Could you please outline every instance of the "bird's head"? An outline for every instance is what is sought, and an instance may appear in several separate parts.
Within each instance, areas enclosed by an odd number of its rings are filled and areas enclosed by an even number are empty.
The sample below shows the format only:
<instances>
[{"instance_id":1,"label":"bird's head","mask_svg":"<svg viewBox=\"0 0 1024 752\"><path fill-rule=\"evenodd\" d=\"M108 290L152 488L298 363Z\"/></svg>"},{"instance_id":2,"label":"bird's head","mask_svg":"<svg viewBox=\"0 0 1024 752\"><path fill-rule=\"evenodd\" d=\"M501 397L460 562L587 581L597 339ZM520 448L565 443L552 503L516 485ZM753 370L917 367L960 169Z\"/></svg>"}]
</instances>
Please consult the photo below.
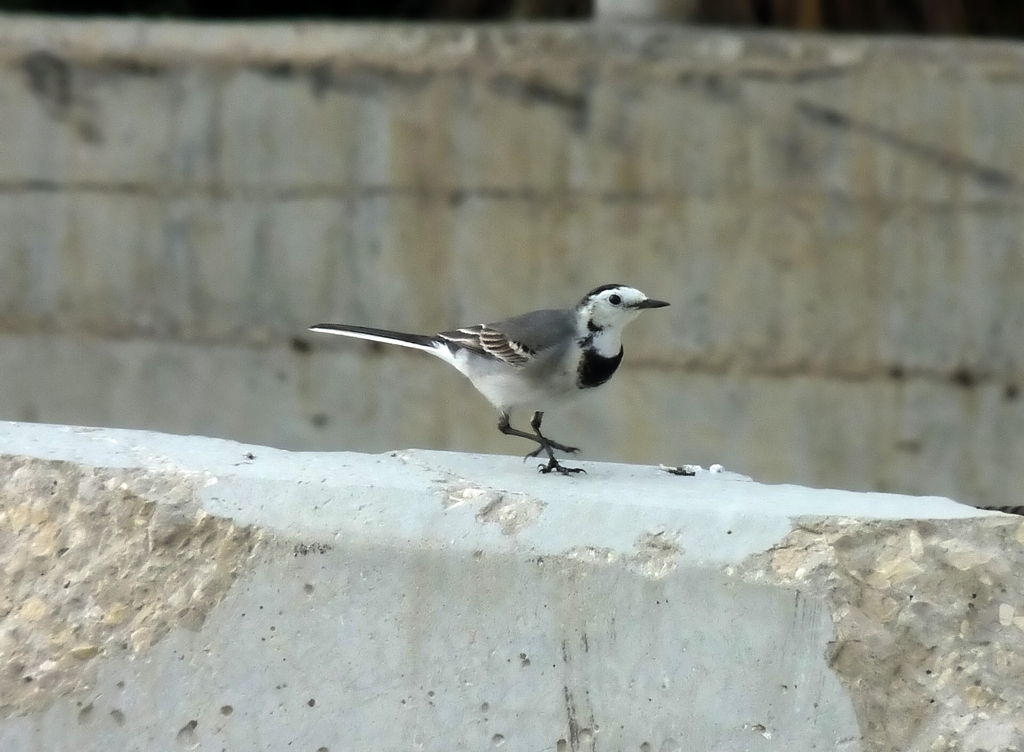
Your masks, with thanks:
<instances>
[{"instance_id":1,"label":"bird's head","mask_svg":"<svg viewBox=\"0 0 1024 752\"><path fill-rule=\"evenodd\" d=\"M591 332L606 329L620 329L630 322L644 309L664 307L670 304L649 298L643 293L635 288L619 284L609 284L598 287L587 294L577 306L577 310L586 321Z\"/></svg>"}]
</instances>

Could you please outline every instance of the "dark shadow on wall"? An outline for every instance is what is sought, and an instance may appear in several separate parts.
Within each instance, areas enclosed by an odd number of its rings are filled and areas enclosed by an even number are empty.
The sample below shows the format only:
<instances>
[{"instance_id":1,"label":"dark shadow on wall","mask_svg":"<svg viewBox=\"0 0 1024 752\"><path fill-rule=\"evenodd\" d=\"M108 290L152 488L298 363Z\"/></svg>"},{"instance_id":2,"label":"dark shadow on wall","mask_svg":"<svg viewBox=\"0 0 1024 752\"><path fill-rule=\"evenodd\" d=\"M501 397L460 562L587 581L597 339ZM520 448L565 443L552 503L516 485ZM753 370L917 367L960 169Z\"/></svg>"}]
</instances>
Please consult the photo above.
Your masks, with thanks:
<instances>
[{"instance_id":1,"label":"dark shadow on wall","mask_svg":"<svg viewBox=\"0 0 1024 752\"><path fill-rule=\"evenodd\" d=\"M897 33L1010 37L1024 37L1024 2L1020 0L651 0L664 16L679 21L705 25L875 33ZM328 0L0 0L0 10L81 15L107 14L114 15L168 16L203 19L261 18L319 18L328 19L476 21L510 20L583 19L591 17L599 1L614 5L617 0L344 0L332 2Z\"/></svg>"},{"instance_id":2,"label":"dark shadow on wall","mask_svg":"<svg viewBox=\"0 0 1024 752\"><path fill-rule=\"evenodd\" d=\"M0 0L0 9L46 13L169 16L203 19L260 18L310 18L378 20L460 20L481 21L515 19L555 19L588 18L591 14L591 0L343 0L337 3L326 0Z\"/></svg>"}]
</instances>

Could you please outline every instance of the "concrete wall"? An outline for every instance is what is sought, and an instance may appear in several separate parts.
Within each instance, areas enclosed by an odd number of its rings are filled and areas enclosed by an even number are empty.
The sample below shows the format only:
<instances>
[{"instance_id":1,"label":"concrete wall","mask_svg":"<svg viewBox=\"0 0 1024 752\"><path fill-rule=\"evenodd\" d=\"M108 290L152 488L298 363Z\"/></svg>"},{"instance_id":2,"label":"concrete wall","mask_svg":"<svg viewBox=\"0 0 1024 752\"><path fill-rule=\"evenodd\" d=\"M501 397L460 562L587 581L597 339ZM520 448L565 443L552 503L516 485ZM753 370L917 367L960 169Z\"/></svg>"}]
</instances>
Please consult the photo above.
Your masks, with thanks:
<instances>
[{"instance_id":1,"label":"concrete wall","mask_svg":"<svg viewBox=\"0 0 1024 752\"><path fill-rule=\"evenodd\" d=\"M631 26L202 26L3 18L0 31L0 413L7 418L153 428L218 435L295 448L381 449L410 446L513 452L530 448L496 433L492 410L439 361L304 335L304 326L324 319L430 331L573 301L596 283L627 281L674 305L637 322L627 336L625 367L602 396L547 422L554 438L583 446L586 457L658 462L718 462L765 480L946 494L977 502L1019 505L1024 484L1024 211L1024 47L1015 44L754 34Z\"/></svg>"},{"instance_id":2,"label":"concrete wall","mask_svg":"<svg viewBox=\"0 0 1024 752\"><path fill-rule=\"evenodd\" d=\"M295 453L210 439L121 431L0 423L0 748L6 752L98 752L183 750L464 752L494 749L576 752L788 751L887 752L954 750L1001 752L1024 749L1024 528L1020 518L978 510L946 500L761 485L731 473L677 477L648 466L587 463L585 477L539 476L514 457L415 451L380 455Z\"/></svg>"}]
</instances>

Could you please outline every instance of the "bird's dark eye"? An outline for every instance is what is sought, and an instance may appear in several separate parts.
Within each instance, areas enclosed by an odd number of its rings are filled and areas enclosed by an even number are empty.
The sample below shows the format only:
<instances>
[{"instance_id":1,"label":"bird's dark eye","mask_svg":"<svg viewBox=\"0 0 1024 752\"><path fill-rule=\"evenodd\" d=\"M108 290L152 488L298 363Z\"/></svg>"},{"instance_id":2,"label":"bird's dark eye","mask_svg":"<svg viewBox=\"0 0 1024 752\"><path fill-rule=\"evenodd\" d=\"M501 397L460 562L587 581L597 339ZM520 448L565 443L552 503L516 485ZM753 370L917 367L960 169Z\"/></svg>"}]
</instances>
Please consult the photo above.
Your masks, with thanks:
<instances>
[{"instance_id":1,"label":"bird's dark eye","mask_svg":"<svg viewBox=\"0 0 1024 752\"><path fill-rule=\"evenodd\" d=\"M616 294L612 294L608 299L611 304L618 306L621 302L621 297Z\"/></svg>"}]
</instances>

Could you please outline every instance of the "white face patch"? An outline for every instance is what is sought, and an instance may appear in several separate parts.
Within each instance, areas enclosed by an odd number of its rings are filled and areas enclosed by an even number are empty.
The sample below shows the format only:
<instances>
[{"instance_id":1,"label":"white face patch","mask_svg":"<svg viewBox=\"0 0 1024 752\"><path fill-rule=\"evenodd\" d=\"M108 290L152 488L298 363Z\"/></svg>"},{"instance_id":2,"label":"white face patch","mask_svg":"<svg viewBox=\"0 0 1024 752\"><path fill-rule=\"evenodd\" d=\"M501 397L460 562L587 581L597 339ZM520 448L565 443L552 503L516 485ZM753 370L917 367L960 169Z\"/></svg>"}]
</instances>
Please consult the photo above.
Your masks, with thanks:
<instances>
[{"instance_id":1,"label":"white face patch","mask_svg":"<svg viewBox=\"0 0 1024 752\"><path fill-rule=\"evenodd\" d=\"M637 306L648 300L647 296L637 289L624 285L608 285L592 292L583 300L577 310L579 314L579 344L586 349L591 349L603 358L613 358L619 355L622 348L622 329L638 316L642 309Z\"/></svg>"},{"instance_id":2,"label":"white face patch","mask_svg":"<svg viewBox=\"0 0 1024 752\"><path fill-rule=\"evenodd\" d=\"M646 300L647 296L637 289L626 286L617 286L600 290L584 302L584 311L589 321L598 329L621 329L638 315L639 311L636 305Z\"/></svg>"}]
</instances>

